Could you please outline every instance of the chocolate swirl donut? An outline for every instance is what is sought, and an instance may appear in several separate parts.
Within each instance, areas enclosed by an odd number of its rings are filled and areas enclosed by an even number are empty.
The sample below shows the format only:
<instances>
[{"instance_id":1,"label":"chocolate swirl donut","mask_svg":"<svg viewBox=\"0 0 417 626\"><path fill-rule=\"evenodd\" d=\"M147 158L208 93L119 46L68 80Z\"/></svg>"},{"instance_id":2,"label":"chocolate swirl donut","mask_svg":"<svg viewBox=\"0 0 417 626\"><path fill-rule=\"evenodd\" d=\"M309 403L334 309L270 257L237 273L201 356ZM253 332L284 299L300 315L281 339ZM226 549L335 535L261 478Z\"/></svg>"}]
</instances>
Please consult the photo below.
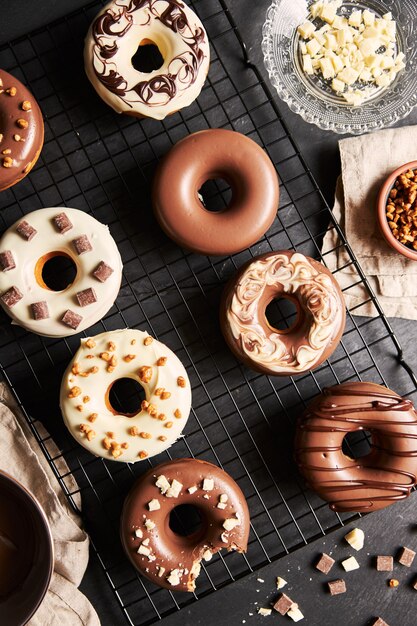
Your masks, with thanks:
<instances>
[{"instance_id":1,"label":"chocolate swirl donut","mask_svg":"<svg viewBox=\"0 0 417 626\"><path fill-rule=\"evenodd\" d=\"M343 512L353 511L364 512L381 509L407 497L417 480L417 414L411 401L401 397L393 391L373 383L353 382L334 386L326 389L310 405L298 423L295 445L295 455L300 470L309 484L324 500L328 501L332 510ZM370 431L372 438L371 451L367 456L357 459L351 459L342 452L343 440L347 433L360 430Z\"/></svg>"},{"instance_id":2,"label":"chocolate swirl donut","mask_svg":"<svg viewBox=\"0 0 417 626\"><path fill-rule=\"evenodd\" d=\"M85 64L87 75L101 97L118 112L161 119L183 107L189 105L199 94L206 78L209 64L209 48L205 30L196 15L181 0L112 0L91 24L85 47ZM135 70L130 61L141 43L156 43L164 59L163 66L158 70L146 73Z\"/></svg>"},{"instance_id":3,"label":"chocolate swirl donut","mask_svg":"<svg viewBox=\"0 0 417 626\"><path fill-rule=\"evenodd\" d=\"M318 366L336 349L343 331L345 322L345 308L342 293L332 274L320 263L299 253L288 251L276 251L257 257L245 265L226 287L221 306L221 319L222 331L229 346L239 359L254 369L267 374L285 376L299 374ZM270 301L283 296L293 301L297 307L297 319L294 325L287 330L283 331L270 327L265 312Z\"/></svg>"}]
</instances>

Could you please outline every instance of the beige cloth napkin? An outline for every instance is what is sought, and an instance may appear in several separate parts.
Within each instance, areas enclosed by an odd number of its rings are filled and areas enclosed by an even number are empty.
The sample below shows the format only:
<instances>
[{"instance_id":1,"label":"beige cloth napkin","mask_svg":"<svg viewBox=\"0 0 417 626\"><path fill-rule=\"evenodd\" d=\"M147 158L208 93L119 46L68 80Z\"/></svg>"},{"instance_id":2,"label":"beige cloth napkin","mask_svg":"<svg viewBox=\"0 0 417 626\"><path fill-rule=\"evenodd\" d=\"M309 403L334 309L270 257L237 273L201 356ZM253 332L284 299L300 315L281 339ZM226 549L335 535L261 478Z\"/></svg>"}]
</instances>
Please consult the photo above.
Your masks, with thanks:
<instances>
[{"instance_id":1,"label":"beige cloth napkin","mask_svg":"<svg viewBox=\"0 0 417 626\"><path fill-rule=\"evenodd\" d=\"M80 527L80 521L70 508L61 487L56 480L29 427L6 385L0 383L0 468L10 474L30 490L41 504L48 518L54 540L55 564L50 586L40 607L28 624L32 626L100 626L98 616L88 600L77 588L81 581L87 566L89 555L89 537ZM71 477L72 483L71 487L76 487L75 481ZM61 470L66 467L63 460Z\"/></svg>"},{"instance_id":2,"label":"beige cloth napkin","mask_svg":"<svg viewBox=\"0 0 417 626\"><path fill-rule=\"evenodd\" d=\"M409 260L392 250L385 241L379 231L376 214L376 200L380 187L388 175L399 166L417 158L417 125L403 128L385 130L368 135L345 139L339 142L342 170L342 175L337 184L333 214L340 224L348 242L382 307L387 317L400 317L410 319L417 319L417 262ZM325 236L323 244L323 252L326 263L331 270L337 270L336 277L344 291L347 307L356 314L373 317L378 314L372 302L364 302L369 299L369 293L363 284L356 284L360 279L344 247L337 247L340 243L336 229L331 229Z\"/></svg>"}]
</instances>

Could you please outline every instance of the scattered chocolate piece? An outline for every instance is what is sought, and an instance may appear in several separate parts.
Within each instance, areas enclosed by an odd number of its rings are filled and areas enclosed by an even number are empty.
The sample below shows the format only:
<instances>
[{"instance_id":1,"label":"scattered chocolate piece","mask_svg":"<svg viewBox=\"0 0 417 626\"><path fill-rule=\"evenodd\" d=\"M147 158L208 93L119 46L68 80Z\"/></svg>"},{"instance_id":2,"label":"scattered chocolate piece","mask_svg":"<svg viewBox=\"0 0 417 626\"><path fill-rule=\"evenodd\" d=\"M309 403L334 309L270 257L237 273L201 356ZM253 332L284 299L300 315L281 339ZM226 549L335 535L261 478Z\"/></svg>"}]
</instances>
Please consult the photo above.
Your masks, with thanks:
<instances>
[{"instance_id":1,"label":"scattered chocolate piece","mask_svg":"<svg viewBox=\"0 0 417 626\"><path fill-rule=\"evenodd\" d=\"M81 255L92 250L93 249L91 244L87 236L88 235L82 235L77 238L73 240L73 243L76 251L78 255Z\"/></svg>"},{"instance_id":2,"label":"scattered chocolate piece","mask_svg":"<svg viewBox=\"0 0 417 626\"><path fill-rule=\"evenodd\" d=\"M95 303L97 301L97 297L95 292L93 288L88 288L76 293L76 295L79 305L82 307Z\"/></svg>"},{"instance_id":3,"label":"scattered chocolate piece","mask_svg":"<svg viewBox=\"0 0 417 626\"><path fill-rule=\"evenodd\" d=\"M64 324L75 330L77 329L79 325L83 318L81 316L70 310L67 310L61 320Z\"/></svg>"},{"instance_id":4,"label":"scattered chocolate piece","mask_svg":"<svg viewBox=\"0 0 417 626\"><path fill-rule=\"evenodd\" d=\"M286 615L287 613L294 604L294 602L284 593L282 593L277 601L273 606L274 609L282 615Z\"/></svg>"},{"instance_id":5,"label":"scattered chocolate piece","mask_svg":"<svg viewBox=\"0 0 417 626\"><path fill-rule=\"evenodd\" d=\"M36 302L31 304L32 313L35 320L39 320L48 319L49 317L49 311L48 306L46 301L39 301L41 302Z\"/></svg>"},{"instance_id":6,"label":"scattered chocolate piece","mask_svg":"<svg viewBox=\"0 0 417 626\"><path fill-rule=\"evenodd\" d=\"M4 271L8 271L15 268L16 266L13 256L12 252L9 250L5 251L0 253L0 261L1 269Z\"/></svg>"},{"instance_id":7,"label":"scattered chocolate piece","mask_svg":"<svg viewBox=\"0 0 417 626\"><path fill-rule=\"evenodd\" d=\"M23 297L23 295L17 287L13 286L11 288L4 293L1 297L1 298L4 303L4 304L10 308L12 307L20 301Z\"/></svg>"},{"instance_id":8,"label":"scattered chocolate piece","mask_svg":"<svg viewBox=\"0 0 417 626\"><path fill-rule=\"evenodd\" d=\"M411 566L414 560L416 554L417 553L412 550L406 547L403 547L403 548L398 559L398 562L403 565L407 567Z\"/></svg>"},{"instance_id":9,"label":"scattered chocolate piece","mask_svg":"<svg viewBox=\"0 0 417 626\"><path fill-rule=\"evenodd\" d=\"M30 225L26 220L24 220L18 224L16 228L16 230L22 237L28 241L31 241L36 234L37 234L37 230Z\"/></svg>"},{"instance_id":10,"label":"scattered chocolate piece","mask_svg":"<svg viewBox=\"0 0 417 626\"><path fill-rule=\"evenodd\" d=\"M346 592L346 584L344 580L342 579L338 579L327 583L330 593L332 596L344 593Z\"/></svg>"},{"instance_id":11,"label":"scattered chocolate piece","mask_svg":"<svg viewBox=\"0 0 417 626\"><path fill-rule=\"evenodd\" d=\"M73 226L67 215L63 212L53 218L55 224L58 230L61 234L64 234L73 228Z\"/></svg>"},{"instance_id":12,"label":"scattered chocolate piece","mask_svg":"<svg viewBox=\"0 0 417 626\"><path fill-rule=\"evenodd\" d=\"M101 261L97 267L93 272L93 274L99 281L103 283L104 282L110 277L114 270L108 265L103 261Z\"/></svg>"},{"instance_id":13,"label":"scattered chocolate piece","mask_svg":"<svg viewBox=\"0 0 417 626\"><path fill-rule=\"evenodd\" d=\"M328 574L335 562L334 558L333 560L328 554L323 553L315 566L317 570L318 570L325 574Z\"/></svg>"},{"instance_id":14,"label":"scattered chocolate piece","mask_svg":"<svg viewBox=\"0 0 417 626\"><path fill-rule=\"evenodd\" d=\"M377 571L381 571L385 572L394 570L393 569L393 557L391 556L377 556L376 565L376 567Z\"/></svg>"},{"instance_id":15,"label":"scattered chocolate piece","mask_svg":"<svg viewBox=\"0 0 417 626\"><path fill-rule=\"evenodd\" d=\"M372 626L389 626L382 618L378 617L372 624Z\"/></svg>"}]
</instances>

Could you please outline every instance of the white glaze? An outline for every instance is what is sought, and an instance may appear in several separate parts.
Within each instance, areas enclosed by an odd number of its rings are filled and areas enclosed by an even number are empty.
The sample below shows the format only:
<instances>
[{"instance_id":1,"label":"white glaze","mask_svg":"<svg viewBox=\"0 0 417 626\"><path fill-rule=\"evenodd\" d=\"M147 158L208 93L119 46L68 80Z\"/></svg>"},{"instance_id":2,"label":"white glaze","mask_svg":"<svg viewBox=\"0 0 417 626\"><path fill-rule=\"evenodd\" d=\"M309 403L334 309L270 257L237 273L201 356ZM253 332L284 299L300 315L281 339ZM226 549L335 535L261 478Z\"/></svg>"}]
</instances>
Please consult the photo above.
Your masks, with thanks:
<instances>
[{"instance_id":1,"label":"white glaze","mask_svg":"<svg viewBox=\"0 0 417 626\"><path fill-rule=\"evenodd\" d=\"M271 255L266 259L254 260L240 278L233 294L230 306L226 313L228 323L233 336L237 340L249 359L276 373L296 374L315 367L321 360L324 352L339 330L343 320L344 304L337 288L329 275L316 269L305 256L299 253L295 253L289 258L284 254ZM277 286L284 294L293 295L299 300L302 307L310 313L311 323L308 334L301 345L290 345L291 331L285 335L272 331L267 335L259 316L262 312L259 302L266 286Z\"/></svg>"},{"instance_id":2,"label":"white glaze","mask_svg":"<svg viewBox=\"0 0 417 626\"><path fill-rule=\"evenodd\" d=\"M154 339L150 345L145 345L144 340L149 336L146 332L130 329L124 329L102 333L92 338L96 345L91 349L86 345L87 339L82 339L80 347L67 369L62 380L60 396L60 404L65 423L75 439L95 455L114 460L133 463L142 460L138 455L142 450L150 457L160 453L171 446L181 434L188 418L191 406L191 388L185 368L173 352L162 343ZM147 401L156 407L158 415L165 414L164 421L152 416L142 409L135 416L115 415L106 404L105 397L110 385L120 378L131 378L141 384L144 389ZM119 458L113 459L111 451L105 449L103 441L109 431L115 434L114 440L119 443L128 443L128 447ZM115 351L108 353L116 356L117 364L113 372L108 372L108 363L98 355L109 350L109 342L115 343ZM152 377L147 384L141 382L138 372L142 366L152 366ZM75 362L83 373L93 367L98 367L98 372L85 377L72 374ZM90 442L80 428L80 424L85 424L96 433ZM132 435L128 432L135 425L139 431L151 434L151 439L144 439L137 435ZM170 397L163 400L154 391L159 388L164 388L171 393ZM67 397L74 386L81 388L81 394L73 398ZM155 365L160 357L167 357L166 364L161 366ZM185 387L180 387L177 382L178 377L185 378ZM97 413L97 419L92 423L87 419L92 413ZM122 359L127 355L136 355L134 360L127 362ZM178 408L182 414L178 419L174 414ZM158 436L165 436L167 441L159 441ZM87 403L83 403L84 396L91 398ZM83 411L79 411L76 406L83 406ZM170 428L165 427L167 423L173 424ZM94 358L86 358L93 353Z\"/></svg>"},{"instance_id":3,"label":"white glaze","mask_svg":"<svg viewBox=\"0 0 417 626\"><path fill-rule=\"evenodd\" d=\"M0 241L0 252L11 250L16 264L14 269L7 271L0 271L0 295L13 286L17 287L23 295L22 299L10 309L0 300L3 309L12 317L13 322L37 334L50 337L63 337L76 334L96 323L107 313L117 296L121 281L122 263L118 248L107 227L85 212L65 207L38 209L21 218L4 233ZM77 274L73 283L64 290L55 292L39 285L35 278L35 267L38 260L46 254L55 251L63 252L70 256L77 268ZM97 302L84 307L79 306L75 293L93 287L97 297ZM43 320L34 320L30 304L47 300L50 318ZM59 233L54 225L53 218L64 211L74 226L64 234ZM92 273L101 261L105 261L114 270L112 275L102 284ZM62 317L68 308L83 317L77 329L73 330L61 321ZM79 256L71 242L82 235L87 235L93 249ZM38 232L29 242L16 232L16 227L24 219Z\"/></svg>"},{"instance_id":4,"label":"white glaze","mask_svg":"<svg viewBox=\"0 0 417 626\"><path fill-rule=\"evenodd\" d=\"M186 5L180 1L171 4L166 0L144 0L138 3L138 8L134 8L132 0L114 0L104 7L92 24L87 35L84 52L85 69L90 80L101 98L117 112L161 119L189 105L198 97L207 76L210 59L210 53L207 35L201 22L195 13ZM157 45L164 59L164 63L160 68L149 73L140 72L133 67L131 60L143 40L147 40ZM154 82L151 88L146 90L146 97L142 99L134 89L137 85L157 80L161 77L164 81L168 75L167 86L174 85L176 93L172 98L164 88L160 89ZM177 26L173 29L162 22L161 18L171 7L175 12L175 19L180 15L185 16L186 26ZM114 20L107 32L94 37L93 29L98 17L106 14ZM198 36L198 51L202 58L194 79L190 70L197 62L192 47ZM115 90L111 90L106 82L116 75L120 80ZM114 48L117 45L117 52L110 57L100 51ZM125 92L121 95L114 92L121 89Z\"/></svg>"}]
</instances>

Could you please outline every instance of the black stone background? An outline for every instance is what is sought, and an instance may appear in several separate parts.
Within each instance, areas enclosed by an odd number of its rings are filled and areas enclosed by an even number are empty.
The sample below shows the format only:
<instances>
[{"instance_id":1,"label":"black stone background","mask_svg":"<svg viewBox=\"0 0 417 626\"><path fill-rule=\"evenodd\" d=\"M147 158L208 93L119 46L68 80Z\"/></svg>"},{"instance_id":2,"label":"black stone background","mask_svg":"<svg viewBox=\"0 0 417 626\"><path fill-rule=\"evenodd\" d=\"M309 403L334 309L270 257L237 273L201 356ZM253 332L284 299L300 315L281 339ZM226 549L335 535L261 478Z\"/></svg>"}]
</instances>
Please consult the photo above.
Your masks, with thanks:
<instances>
[{"instance_id":1,"label":"black stone background","mask_svg":"<svg viewBox=\"0 0 417 626\"><path fill-rule=\"evenodd\" d=\"M372 624L375 617L382 616L390 626L417 626L417 593L410 585L417 576L417 563L409 570L397 564L393 574L401 583L397 589L390 589L386 582L390 575L376 572L373 561L375 554L396 554L399 546L404 545L417 549L417 519L414 496L406 502L367 517L358 523L368 536L364 549L356 554L343 540L343 529L300 550L202 600L161 621L168 626L235 626L245 623L249 626L257 624L292 624L291 620L274 612L271 617L257 616L257 609L262 606L266 607L278 595L274 588L275 577L279 575L289 581L286 591L294 601L298 601L305 615L301 624L313 626L366 626ZM319 129L304 122L289 110L285 104L279 102L280 110L328 201L332 205L335 183L340 170L337 135ZM84 0L0 0L0 44L27 33L87 4ZM262 26L270 0L228 0L228 4L248 46L251 59L264 71L261 47ZM126 623L96 559L93 555L80 589L88 596L98 612L103 626L122 626ZM337 563L327 578L313 568L314 559L323 551L331 552L337 561L354 554L362 566L359 570L346 574ZM404 348L407 359L416 370L415 338L417 334L417 322L395 319L391 323ZM348 593L330 598L323 580L342 577L347 581ZM417 124L417 110L397 125ZM264 579L264 583L257 582L257 578Z\"/></svg>"}]
</instances>

